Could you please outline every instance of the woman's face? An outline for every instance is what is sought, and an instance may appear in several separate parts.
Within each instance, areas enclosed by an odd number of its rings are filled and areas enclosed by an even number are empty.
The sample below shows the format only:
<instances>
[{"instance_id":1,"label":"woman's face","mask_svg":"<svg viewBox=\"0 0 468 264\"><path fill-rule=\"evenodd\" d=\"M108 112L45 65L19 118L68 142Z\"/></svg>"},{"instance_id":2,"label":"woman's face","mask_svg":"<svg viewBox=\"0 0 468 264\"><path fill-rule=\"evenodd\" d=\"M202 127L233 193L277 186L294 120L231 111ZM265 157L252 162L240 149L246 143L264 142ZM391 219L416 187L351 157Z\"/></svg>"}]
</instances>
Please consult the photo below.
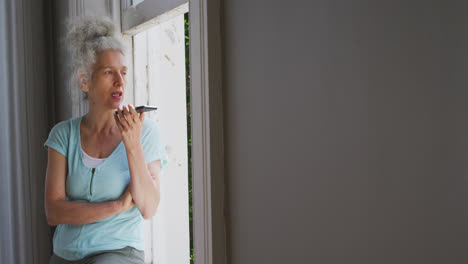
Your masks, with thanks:
<instances>
[{"instance_id":1,"label":"woman's face","mask_svg":"<svg viewBox=\"0 0 468 264\"><path fill-rule=\"evenodd\" d=\"M88 95L90 106L92 103L95 107L107 109L118 109L123 99L124 90L126 86L126 78L127 68L125 58L121 52L116 50L106 50L97 54L97 59L93 69L93 73L88 89Z\"/></svg>"}]
</instances>

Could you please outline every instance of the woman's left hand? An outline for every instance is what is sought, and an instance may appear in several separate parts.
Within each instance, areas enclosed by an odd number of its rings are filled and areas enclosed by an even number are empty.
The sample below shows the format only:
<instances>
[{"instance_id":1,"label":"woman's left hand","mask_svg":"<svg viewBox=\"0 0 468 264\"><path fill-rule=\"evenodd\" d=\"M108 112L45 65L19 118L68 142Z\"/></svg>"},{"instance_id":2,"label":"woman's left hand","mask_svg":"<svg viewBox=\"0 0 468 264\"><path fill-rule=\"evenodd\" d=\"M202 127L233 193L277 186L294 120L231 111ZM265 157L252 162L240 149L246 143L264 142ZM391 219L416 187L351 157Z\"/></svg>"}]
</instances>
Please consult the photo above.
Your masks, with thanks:
<instances>
[{"instance_id":1,"label":"woman's left hand","mask_svg":"<svg viewBox=\"0 0 468 264\"><path fill-rule=\"evenodd\" d=\"M144 112L138 114L133 106L129 105L127 106L123 106L123 109L119 109L116 114L114 112L114 118L121 133L125 147L128 149L132 149L141 145L141 134L143 125L144 117Z\"/></svg>"}]
</instances>

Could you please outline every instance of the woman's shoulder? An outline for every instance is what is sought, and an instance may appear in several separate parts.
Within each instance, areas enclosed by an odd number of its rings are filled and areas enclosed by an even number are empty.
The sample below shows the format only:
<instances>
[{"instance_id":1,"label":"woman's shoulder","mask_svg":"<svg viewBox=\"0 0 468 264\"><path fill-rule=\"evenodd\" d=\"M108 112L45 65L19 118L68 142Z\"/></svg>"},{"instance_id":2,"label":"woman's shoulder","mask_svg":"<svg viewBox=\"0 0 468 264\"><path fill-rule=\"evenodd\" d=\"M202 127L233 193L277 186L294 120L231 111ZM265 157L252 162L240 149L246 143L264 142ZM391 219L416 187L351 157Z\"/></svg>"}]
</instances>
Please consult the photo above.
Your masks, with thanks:
<instances>
[{"instance_id":1,"label":"woman's shoulder","mask_svg":"<svg viewBox=\"0 0 468 264\"><path fill-rule=\"evenodd\" d=\"M59 122L53 126L45 143L44 144L45 147L51 147L53 148L67 158L68 150L70 145L70 141L74 141L72 131L74 123L79 119L76 118L72 118Z\"/></svg>"},{"instance_id":2,"label":"woman's shoulder","mask_svg":"<svg viewBox=\"0 0 468 264\"><path fill-rule=\"evenodd\" d=\"M145 118L143 123L142 134L143 138L145 138L157 136L159 135L160 131L158 124L156 121L149 118Z\"/></svg>"},{"instance_id":3,"label":"woman's shoulder","mask_svg":"<svg viewBox=\"0 0 468 264\"><path fill-rule=\"evenodd\" d=\"M149 118L145 118L143 122L143 130L150 130L158 127L157 122Z\"/></svg>"},{"instance_id":4,"label":"woman's shoulder","mask_svg":"<svg viewBox=\"0 0 468 264\"><path fill-rule=\"evenodd\" d=\"M58 132L66 132L64 133L70 132L71 129L73 125L74 125L78 122L80 117L74 117L59 122L53 126L52 130Z\"/></svg>"}]
</instances>

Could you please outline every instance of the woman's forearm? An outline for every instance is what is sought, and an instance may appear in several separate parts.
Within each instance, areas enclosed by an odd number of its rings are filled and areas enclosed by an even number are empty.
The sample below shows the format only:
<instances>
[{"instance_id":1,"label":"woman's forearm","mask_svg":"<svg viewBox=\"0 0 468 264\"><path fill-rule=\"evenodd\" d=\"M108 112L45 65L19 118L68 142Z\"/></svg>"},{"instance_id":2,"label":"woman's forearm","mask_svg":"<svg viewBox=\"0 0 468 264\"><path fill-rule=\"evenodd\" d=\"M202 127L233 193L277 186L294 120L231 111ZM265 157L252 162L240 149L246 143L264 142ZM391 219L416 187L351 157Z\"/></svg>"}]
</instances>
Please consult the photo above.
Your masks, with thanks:
<instances>
[{"instance_id":1,"label":"woman's forearm","mask_svg":"<svg viewBox=\"0 0 468 264\"><path fill-rule=\"evenodd\" d=\"M91 203L63 200L57 201L50 201L47 203L46 214L49 225L54 226L61 224L82 225L96 222L121 212L122 210L119 200L96 203Z\"/></svg>"},{"instance_id":2,"label":"woman's forearm","mask_svg":"<svg viewBox=\"0 0 468 264\"><path fill-rule=\"evenodd\" d=\"M129 163L129 167L131 180L130 191L135 204L141 213L144 219L150 219L156 212L160 198L160 190L159 183L153 181L147 166L142 146L140 145L132 149L127 149L127 158Z\"/></svg>"}]
</instances>

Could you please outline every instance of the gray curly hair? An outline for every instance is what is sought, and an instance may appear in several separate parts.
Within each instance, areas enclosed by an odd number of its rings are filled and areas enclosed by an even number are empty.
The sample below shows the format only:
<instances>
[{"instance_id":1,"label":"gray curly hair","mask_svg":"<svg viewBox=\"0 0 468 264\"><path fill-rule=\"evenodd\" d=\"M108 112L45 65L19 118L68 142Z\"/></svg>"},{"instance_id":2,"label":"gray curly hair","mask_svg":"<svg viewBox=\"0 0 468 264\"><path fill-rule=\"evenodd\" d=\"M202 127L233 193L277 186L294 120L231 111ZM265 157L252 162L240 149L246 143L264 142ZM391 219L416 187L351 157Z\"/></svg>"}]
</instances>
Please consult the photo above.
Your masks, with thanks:
<instances>
[{"instance_id":1,"label":"gray curly hair","mask_svg":"<svg viewBox=\"0 0 468 264\"><path fill-rule=\"evenodd\" d=\"M83 74L88 81L92 78L93 70L93 66L96 62L97 55L98 53L107 49L119 50L125 56L126 49L121 39L115 35L115 25L108 17L76 17L68 20L67 25L68 32L65 38L65 43L70 53L71 57L72 78L70 79L72 86L78 86L78 77Z\"/></svg>"}]
</instances>

